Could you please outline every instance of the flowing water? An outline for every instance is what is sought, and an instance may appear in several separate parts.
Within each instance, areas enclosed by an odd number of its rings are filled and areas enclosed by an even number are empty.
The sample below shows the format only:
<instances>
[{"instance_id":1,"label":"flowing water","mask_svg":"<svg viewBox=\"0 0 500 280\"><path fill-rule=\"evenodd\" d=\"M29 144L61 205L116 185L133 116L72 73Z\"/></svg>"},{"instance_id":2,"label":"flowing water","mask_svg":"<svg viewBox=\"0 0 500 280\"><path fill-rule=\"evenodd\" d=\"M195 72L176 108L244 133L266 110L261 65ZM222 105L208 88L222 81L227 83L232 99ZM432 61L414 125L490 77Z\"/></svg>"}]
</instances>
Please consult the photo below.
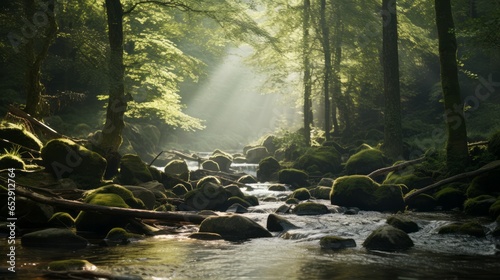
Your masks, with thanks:
<instances>
[{"instance_id":1,"label":"flowing water","mask_svg":"<svg viewBox=\"0 0 500 280\"><path fill-rule=\"evenodd\" d=\"M117 275L137 276L142 278L155 280L162 279L500 279L500 257L495 246L495 240L490 237L482 238L463 236L437 235L437 228L452 221L468 219L457 213L411 213L405 214L420 225L421 231L409 235L415 243L414 248L401 252L390 253L378 251L368 251L362 247L363 240L376 228L384 224L389 214L361 211L358 215L331 214L316 216L299 216L291 214L282 215L291 222L300 227L283 233L275 233L275 237L255 239L244 242L212 241L193 240L187 237L190 233L198 231L196 226L186 226L178 229L176 234L162 235L135 241L127 245L109 247L91 246L85 249L72 252L55 250L24 248L19 244L17 250L17 279L51 279L40 277L50 261L74 258L85 259L97 266L99 270ZM355 239L357 247L336 251L320 249L319 239L326 235L335 235ZM251 212L245 214L265 227L268 214L273 212L284 202L262 202L259 206L250 208ZM248 193L262 198L269 196L281 197L283 193L268 191L266 184L254 184ZM488 231L496 225L487 220L479 220ZM2 270L0 275L2 279L12 275ZM5 241L0 246L2 252L7 251ZM320 201L332 208L327 200Z\"/></svg>"}]
</instances>

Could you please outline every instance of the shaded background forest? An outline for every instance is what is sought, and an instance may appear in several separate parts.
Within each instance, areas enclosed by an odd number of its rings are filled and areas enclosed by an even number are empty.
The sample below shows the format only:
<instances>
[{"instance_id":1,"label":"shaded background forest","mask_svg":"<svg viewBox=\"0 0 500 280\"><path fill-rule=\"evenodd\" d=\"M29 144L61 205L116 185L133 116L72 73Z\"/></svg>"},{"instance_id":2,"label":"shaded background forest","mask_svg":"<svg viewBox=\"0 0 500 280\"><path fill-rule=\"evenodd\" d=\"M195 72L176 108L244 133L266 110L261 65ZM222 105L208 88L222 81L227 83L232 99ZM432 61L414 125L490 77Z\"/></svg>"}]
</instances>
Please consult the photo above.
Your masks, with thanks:
<instances>
[{"instance_id":1,"label":"shaded background forest","mask_svg":"<svg viewBox=\"0 0 500 280\"><path fill-rule=\"evenodd\" d=\"M152 3L142 3L124 17L124 39L125 91L130 99L125 121L127 125L122 152L140 152L129 142L140 133L159 147L144 152L152 154L162 149L176 148L206 151L218 148L236 150L268 133L282 134L296 131L302 127L303 107L303 1L264 1L256 0L206 3L197 1L169 1L192 6L196 11L184 10L182 6L160 7ZM109 83L108 74L109 46L104 2L95 0L35 1L37 11L43 11L43 3L54 2L58 31L55 40L51 41L40 71L43 88L43 102L39 117L61 133L83 138L103 127ZM339 143L351 143L357 140L375 145L384 139L382 45L382 23L380 15L380 1L358 1L326 0L326 24L330 29L329 43L333 65L332 109L336 112L332 134ZM442 147L445 140L443 111L434 5L426 1L400 1L398 2L400 78L402 109L403 138L408 150L422 151L434 147ZM500 129L499 111L500 59L498 30L500 26L500 1L472 0L452 1L458 42L459 76L465 108L469 141L484 140L494 131ZM10 104L24 105L26 101L26 76L37 54L41 51L45 34L41 31L34 33L37 39L30 49L26 34L31 27L43 30L42 18L38 19L39 27L34 26L37 20L24 17L26 1L2 1L0 5L0 78L0 114L5 115ZM324 137L323 75L324 51L319 1L311 1L310 36L307 50L311 60L313 124L313 139ZM124 7L129 8L141 1L122 0Z\"/></svg>"}]
</instances>

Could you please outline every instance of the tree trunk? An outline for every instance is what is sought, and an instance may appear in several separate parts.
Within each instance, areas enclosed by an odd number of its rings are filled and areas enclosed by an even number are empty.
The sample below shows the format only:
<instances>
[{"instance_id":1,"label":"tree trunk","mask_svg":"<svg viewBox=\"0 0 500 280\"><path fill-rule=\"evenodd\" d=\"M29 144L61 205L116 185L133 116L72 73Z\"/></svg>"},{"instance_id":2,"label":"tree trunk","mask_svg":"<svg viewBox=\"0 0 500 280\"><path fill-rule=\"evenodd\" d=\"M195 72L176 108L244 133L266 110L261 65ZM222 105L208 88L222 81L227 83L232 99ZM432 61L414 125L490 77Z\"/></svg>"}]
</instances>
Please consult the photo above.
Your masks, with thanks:
<instances>
[{"instance_id":1,"label":"tree trunk","mask_svg":"<svg viewBox=\"0 0 500 280\"><path fill-rule=\"evenodd\" d=\"M106 121L102 133L102 137L99 143L99 147L102 153L108 162L108 167L106 173L107 179L117 173L119 160L118 150L122 142L122 133L124 126L124 121L123 117L127 107L127 100L124 90L124 74L123 53L123 8L120 0L105 0L106 5L108 28L108 34L110 46L109 70L109 97L106 115Z\"/></svg>"},{"instance_id":2,"label":"tree trunk","mask_svg":"<svg viewBox=\"0 0 500 280\"><path fill-rule=\"evenodd\" d=\"M324 55L324 80L323 84L324 96L324 128L325 132L326 140L330 140L330 129L331 131L330 122L330 85L332 73L331 51L330 48L330 38L329 29L326 18L326 0L321 0L320 7L320 22L322 33L322 44ZM337 129L335 126L335 130Z\"/></svg>"},{"instance_id":3,"label":"tree trunk","mask_svg":"<svg viewBox=\"0 0 500 280\"><path fill-rule=\"evenodd\" d=\"M443 94L447 132L446 157L448 170L453 173L457 173L462 172L467 164L468 160L467 137L465 120L463 110L463 101L460 95L460 87L458 79L457 54L457 45L454 28L454 24L450 0L435 0L436 21L438 33L439 45L439 54L441 70L441 81Z\"/></svg>"},{"instance_id":4,"label":"tree trunk","mask_svg":"<svg viewBox=\"0 0 500 280\"><path fill-rule=\"evenodd\" d=\"M55 18L53 0L47 0L41 1L41 5L47 9L44 12L38 11L34 0L24 0L24 10L27 21L27 27L32 33L33 37L28 39L25 47L26 51L27 70L25 83L26 99L26 105L24 111L34 117L38 117L41 113L41 98L45 88L41 82L41 67L43 62L47 56L49 48L56 37L57 31L57 24ZM43 35L37 34L37 30L40 26L45 28ZM39 47L35 43L36 37L41 37Z\"/></svg>"},{"instance_id":5,"label":"tree trunk","mask_svg":"<svg viewBox=\"0 0 500 280\"><path fill-rule=\"evenodd\" d=\"M313 115L312 114L312 104L311 100L312 84L311 79L310 56L310 36L309 32L310 24L310 0L304 0L303 15L303 59L304 75L303 79L304 87L304 106L303 110L304 116L304 134L306 145L310 145L311 141L310 137L312 122Z\"/></svg>"},{"instance_id":6,"label":"tree trunk","mask_svg":"<svg viewBox=\"0 0 500 280\"><path fill-rule=\"evenodd\" d=\"M342 86L340 74L341 69L342 49L343 27L342 19L341 14L341 7L332 2L332 6L336 7L335 18L336 19L334 33L335 43L334 41L335 50L333 64L332 82L333 86L332 97L332 118L334 127L334 131L337 135L340 131L339 121L337 118L337 106L340 118L343 123L344 127L344 131L350 130L351 125L350 116L346 99L348 97L344 97L342 93Z\"/></svg>"},{"instance_id":7,"label":"tree trunk","mask_svg":"<svg viewBox=\"0 0 500 280\"><path fill-rule=\"evenodd\" d=\"M384 94L385 104L384 119L385 125L383 150L388 157L395 159L402 158L403 145L402 140L401 111L399 70L398 47L398 27L396 5L396 0L382 0L383 32L383 58L384 80ZM390 6L392 2L394 6Z\"/></svg>"}]
</instances>

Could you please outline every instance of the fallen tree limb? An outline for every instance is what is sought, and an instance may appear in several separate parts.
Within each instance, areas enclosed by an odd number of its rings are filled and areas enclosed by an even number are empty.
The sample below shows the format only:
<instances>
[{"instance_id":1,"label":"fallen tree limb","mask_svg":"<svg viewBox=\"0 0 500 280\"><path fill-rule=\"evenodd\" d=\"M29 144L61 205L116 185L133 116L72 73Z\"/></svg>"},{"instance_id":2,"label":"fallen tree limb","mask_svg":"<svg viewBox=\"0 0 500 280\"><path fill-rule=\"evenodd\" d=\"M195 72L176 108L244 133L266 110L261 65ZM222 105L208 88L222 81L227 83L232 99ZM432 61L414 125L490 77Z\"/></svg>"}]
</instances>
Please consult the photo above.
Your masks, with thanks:
<instances>
[{"instance_id":1,"label":"fallen tree limb","mask_svg":"<svg viewBox=\"0 0 500 280\"><path fill-rule=\"evenodd\" d=\"M48 137L52 139L55 138L69 138L59 133L53 129L41 122L25 112L18 108L13 106L9 106L9 112L14 115L18 117L26 119L28 121L34 126L38 128Z\"/></svg>"},{"instance_id":2,"label":"fallen tree limb","mask_svg":"<svg viewBox=\"0 0 500 280\"><path fill-rule=\"evenodd\" d=\"M425 160L425 156L417 159L403 162L399 164L388 167L382 168L374 171L367 175L369 177L373 179L378 176L387 174L390 172L397 170L403 169L409 166L417 164Z\"/></svg>"},{"instance_id":3,"label":"fallen tree limb","mask_svg":"<svg viewBox=\"0 0 500 280\"><path fill-rule=\"evenodd\" d=\"M447 178L425 187L416 191L410 193L405 196L403 200L408 201L412 197L437 187L450 183L464 179L477 176L481 174L495 169L500 167L500 159L489 163L478 169L473 171L463 173Z\"/></svg>"},{"instance_id":4,"label":"fallen tree limb","mask_svg":"<svg viewBox=\"0 0 500 280\"><path fill-rule=\"evenodd\" d=\"M16 188L15 193L20 196L26 197L36 202L65 208L75 210L97 212L110 215L126 216L131 218L154 219L173 222L183 222L188 223L199 224L207 217L195 214L170 212L161 212L137 209L115 207L111 207L89 204L77 201L68 200L54 197L48 197L32 191L30 188L17 185Z\"/></svg>"}]
</instances>

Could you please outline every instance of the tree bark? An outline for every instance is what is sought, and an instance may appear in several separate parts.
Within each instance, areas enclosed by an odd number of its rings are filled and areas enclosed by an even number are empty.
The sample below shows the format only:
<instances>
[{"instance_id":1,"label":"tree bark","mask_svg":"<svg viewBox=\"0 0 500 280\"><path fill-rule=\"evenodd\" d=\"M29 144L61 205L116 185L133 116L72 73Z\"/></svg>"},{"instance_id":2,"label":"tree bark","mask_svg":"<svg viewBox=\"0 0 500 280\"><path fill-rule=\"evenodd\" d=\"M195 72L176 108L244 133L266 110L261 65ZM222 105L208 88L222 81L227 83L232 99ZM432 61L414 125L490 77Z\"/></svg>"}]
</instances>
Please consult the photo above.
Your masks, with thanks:
<instances>
[{"instance_id":1,"label":"tree bark","mask_svg":"<svg viewBox=\"0 0 500 280\"><path fill-rule=\"evenodd\" d=\"M383 34L383 59L384 81L384 95L385 103L384 120L385 124L383 149L386 155L391 158L396 159L402 158L403 145L402 140L401 113L399 65L398 50L398 26L396 4L396 0L382 0ZM392 2L395 6L390 6Z\"/></svg>"},{"instance_id":2,"label":"tree bark","mask_svg":"<svg viewBox=\"0 0 500 280\"><path fill-rule=\"evenodd\" d=\"M124 77L125 73L123 61L123 8L120 0L105 0L107 14L108 34L110 47L109 70L109 96L106 114L106 121L102 133L102 137L98 144L101 152L108 162L108 166L105 177L109 178L117 173L119 159L118 150L122 142L122 133L124 126L124 114L126 110L128 101L124 89Z\"/></svg>"},{"instance_id":3,"label":"tree bark","mask_svg":"<svg viewBox=\"0 0 500 280\"><path fill-rule=\"evenodd\" d=\"M47 9L44 11L37 11L35 0L24 0L24 8L25 16L27 20L26 24L28 29L32 32L33 37L28 40L25 47L26 51L27 70L25 82L26 100L26 105L24 111L34 117L38 117L41 113L41 105L42 95L45 89L41 81L41 67L43 62L47 56L49 48L56 37L57 31L57 24L55 18L53 0L45 0L41 1L42 5ZM43 35L37 34L39 26L45 28ZM36 38L41 36L40 45L35 44ZM43 19L47 18L47 22L38 19L39 15Z\"/></svg>"},{"instance_id":4,"label":"tree bark","mask_svg":"<svg viewBox=\"0 0 500 280\"><path fill-rule=\"evenodd\" d=\"M463 101L460 95L460 87L458 79L457 54L457 44L455 35L454 24L450 0L435 0L436 21L439 43L439 51L441 79L442 88L444 99L444 106L447 131L446 158L448 170L452 173L458 173L463 171L467 164L468 160L467 137L466 126L463 109Z\"/></svg>"},{"instance_id":5,"label":"tree bark","mask_svg":"<svg viewBox=\"0 0 500 280\"><path fill-rule=\"evenodd\" d=\"M312 91L311 70L310 61L310 36L309 32L310 24L310 7L311 5L310 0L304 0L303 7L303 63L304 71L303 75L304 93L303 111L304 117L304 134L306 145L310 145L311 141L310 136L313 116L312 111L311 93Z\"/></svg>"},{"instance_id":6,"label":"tree bark","mask_svg":"<svg viewBox=\"0 0 500 280\"><path fill-rule=\"evenodd\" d=\"M341 73L342 50L343 28L341 8L338 4L332 1L332 5L335 7L335 20L334 37L335 39L334 44L335 48L332 68L332 84L333 88L332 93L332 105L331 103L332 111L331 110L334 129L334 133L336 134L340 133L340 126L339 121L343 123L344 128L344 132L347 132L351 127L350 113L348 109L347 101L347 97L343 96L342 89L342 85L340 73ZM339 118L337 118L337 109L338 107Z\"/></svg>"},{"instance_id":7,"label":"tree bark","mask_svg":"<svg viewBox=\"0 0 500 280\"><path fill-rule=\"evenodd\" d=\"M330 140L330 132L331 128L330 123L330 86L332 74L331 49L330 51L330 33L326 18L326 0L321 0L320 7L320 22L322 33L322 44L324 56L324 79L323 83L324 99L324 128L325 132L326 140ZM334 128L337 130L337 127Z\"/></svg>"}]
</instances>

